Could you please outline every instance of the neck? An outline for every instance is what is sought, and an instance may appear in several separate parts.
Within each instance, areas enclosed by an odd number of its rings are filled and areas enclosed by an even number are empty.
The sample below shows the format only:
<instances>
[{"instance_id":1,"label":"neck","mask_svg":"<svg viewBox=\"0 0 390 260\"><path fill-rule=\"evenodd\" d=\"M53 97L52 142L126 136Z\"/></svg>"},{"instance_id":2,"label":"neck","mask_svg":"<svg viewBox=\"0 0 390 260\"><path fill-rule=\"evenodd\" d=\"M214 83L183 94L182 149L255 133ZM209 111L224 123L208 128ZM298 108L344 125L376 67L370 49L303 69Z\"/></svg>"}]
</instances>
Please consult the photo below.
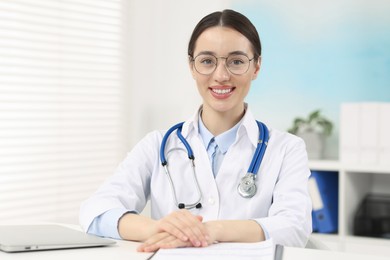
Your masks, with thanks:
<instances>
[{"instance_id":1,"label":"neck","mask_svg":"<svg viewBox=\"0 0 390 260\"><path fill-rule=\"evenodd\" d=\"M242 107L234 111L220 112L204 107L203 108L201 116L203 123L210 132L215 136L216 136L230 129L234 126L241 120L245 113L245 109L243 105Z\"/></svg>"}]
</instances>

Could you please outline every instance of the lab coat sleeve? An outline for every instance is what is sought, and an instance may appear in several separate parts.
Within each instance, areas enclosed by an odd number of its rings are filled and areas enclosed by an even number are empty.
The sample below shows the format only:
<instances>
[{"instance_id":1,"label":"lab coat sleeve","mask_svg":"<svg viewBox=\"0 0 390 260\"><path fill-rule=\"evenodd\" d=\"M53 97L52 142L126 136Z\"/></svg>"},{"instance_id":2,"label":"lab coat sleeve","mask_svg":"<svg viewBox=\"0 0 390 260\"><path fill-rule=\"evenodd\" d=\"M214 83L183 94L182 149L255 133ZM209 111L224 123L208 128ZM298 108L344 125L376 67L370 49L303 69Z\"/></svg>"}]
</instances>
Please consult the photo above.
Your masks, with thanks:
<instances>
[{"instance_id":1,"label":"lab coat sleeve","mask_svg":"<svg viewBox=\"0 0 390 260\"><path fill-rule=\"evenodd\" d=\"M268 217L256 219L259 224L267 230L269 237L273 239L274 243L289 246L305 247L308 238L312 231L311 220L311 210L312 206L310 196L308 190L308 181L310 173L305 145L302 139L294 137L293 142L289 142L285 149L284 157L281 166L279 174L273 192L273 201L269 210Z\"/></svg>"},{"instance_id":2,"label":"lab coat sleeve","mask_svg":"<svg viewBox=\"0 0 390 260\"><path fill-rule=\"evenodd\" d=\"M83 229L87 231L95 218L108 211L114 209L121 209L134 212L139 213L143 210L150 195L150 182L152 173L159 161L158 153L159 143L159 132L154 132L149 134L138 143L126 157L118 167L115 173L105 181L105 182L92 196L82 203L80 210L79 220Z\"/></svg>"}]
</instances>

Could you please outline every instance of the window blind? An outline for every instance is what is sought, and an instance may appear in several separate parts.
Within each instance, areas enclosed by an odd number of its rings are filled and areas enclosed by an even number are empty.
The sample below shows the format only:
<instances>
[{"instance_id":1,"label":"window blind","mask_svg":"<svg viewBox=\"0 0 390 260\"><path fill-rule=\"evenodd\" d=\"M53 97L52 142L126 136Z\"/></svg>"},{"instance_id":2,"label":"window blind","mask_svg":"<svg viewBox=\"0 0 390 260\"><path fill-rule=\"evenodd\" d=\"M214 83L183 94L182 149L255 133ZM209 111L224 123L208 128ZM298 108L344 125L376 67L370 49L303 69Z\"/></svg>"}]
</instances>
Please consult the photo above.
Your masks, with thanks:
<instances>
[{"instance_id":1,"label":"window blind","mask_svg":"<svg viewBox=\"0 0 390 260\"><path fill-rule=\"evenodd\" d=\"M114 169L123 154L125 105L123 66L123 17L121 0L102 1L98 0L0 0L0 223L7 221L51 221L71 223L77 223L80 203L92 193Z\"/></svg>"}]
</instances>

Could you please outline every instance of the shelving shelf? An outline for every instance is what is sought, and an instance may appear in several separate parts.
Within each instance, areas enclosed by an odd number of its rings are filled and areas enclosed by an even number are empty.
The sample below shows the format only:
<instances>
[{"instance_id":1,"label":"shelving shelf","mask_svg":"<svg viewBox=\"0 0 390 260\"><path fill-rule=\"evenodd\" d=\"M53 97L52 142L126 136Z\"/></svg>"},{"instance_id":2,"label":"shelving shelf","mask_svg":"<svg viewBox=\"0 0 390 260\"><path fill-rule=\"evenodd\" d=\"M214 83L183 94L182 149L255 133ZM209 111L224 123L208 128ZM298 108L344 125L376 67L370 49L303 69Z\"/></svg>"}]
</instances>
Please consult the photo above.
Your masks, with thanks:
<instances>
[{"instance_id":1,"label":"shelving shelf","mask_svg":"<svg viewBox=\"0 0 390 260\"><path fill-rule=\"evenodd\" d=\"M360 165L348 163L342 163L336 160L315 160L309 162L309 168L313 170L326 171L342 171L340 170L351 172L373 173L384 174L389 174L390 176L390 164L388 165Z\"/></svg>"},{"instance_id":2,"label":"shelving shelf","mask_svg":"<svg viewBox=\"0 0 390 260\"><path fill-rule=\"evenodd\" d=\"M356 211L364 197L369 193L377 193L390 195L390 165L371 165L349 164L334 160L318 160L308 162L311 170L328 172L326 171L338 172L339 176L339 211L338 216L339 228L337 234L325 234L313 233L313 236L327 245L330 249L344 251L359 253L368 253L378 255L390 256L390 239L384 238L376 238L353 236L353 222Z\"/></svg>"}]
</instances>

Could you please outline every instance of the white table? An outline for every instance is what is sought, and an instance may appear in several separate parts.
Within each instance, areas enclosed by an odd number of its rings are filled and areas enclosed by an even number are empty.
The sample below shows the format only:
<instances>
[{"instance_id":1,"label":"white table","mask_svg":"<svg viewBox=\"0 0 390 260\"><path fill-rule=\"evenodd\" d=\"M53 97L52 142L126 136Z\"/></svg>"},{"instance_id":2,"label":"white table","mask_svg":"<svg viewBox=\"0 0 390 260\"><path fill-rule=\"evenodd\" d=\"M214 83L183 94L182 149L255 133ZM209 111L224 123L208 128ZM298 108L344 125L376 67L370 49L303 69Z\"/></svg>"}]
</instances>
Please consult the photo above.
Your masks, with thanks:
<instances>
[{"instance_id":1,"label":"white table","mask_svg":"<svg viewBox=\"0 0 390 260\"><path fill-rule=\"evenodd\" d=\"M136 248L141 244L138 242L116 240L116 244L111 246L88 248L69 249L59 250L37 251L17 253L6 253L0 250L0 260L13 260L24 259L33 260L37 259L42 260L54 260L77 260L81 259L96 260L147 260L153 253L141 253L136 251ZM364 260L368 259L373 260L390 260L390 256L388 257L373 256L360 254L361 255L334 251L288 247L284 247L283 260L332 260L347 260L351 259L356 260ZM76 225L64 224L59 224L78 230L80 230L80 227ZM36 223L39 224L51 224L49 223Z\"/></svg>"},{"instance_id":2,"label":"white table","mask_svg":"<svg viewBox=\"0 0 390 260\"><path fill-rule=\"evenodd\" d=\"M25 252L21 253L10 253L0 252L0 260L11 260L23 259L35 260L33 259L46 260L52 259L59 260L76 260L80 259L101 260L147 260L151 255L151 253L140 253L136 251L136 247L140 244L136 242L124 241L117 241L116 245L104 247L77 249L56 250L46 251ZM381 260L390 259L386 257L373 256L352 254L334 251L329 251L310 249L285 247L283 260L306 260L304 259L313 260L311 259L320 260L347 260L351 259L356 260Z\"/></svg>"}]
</instances>

